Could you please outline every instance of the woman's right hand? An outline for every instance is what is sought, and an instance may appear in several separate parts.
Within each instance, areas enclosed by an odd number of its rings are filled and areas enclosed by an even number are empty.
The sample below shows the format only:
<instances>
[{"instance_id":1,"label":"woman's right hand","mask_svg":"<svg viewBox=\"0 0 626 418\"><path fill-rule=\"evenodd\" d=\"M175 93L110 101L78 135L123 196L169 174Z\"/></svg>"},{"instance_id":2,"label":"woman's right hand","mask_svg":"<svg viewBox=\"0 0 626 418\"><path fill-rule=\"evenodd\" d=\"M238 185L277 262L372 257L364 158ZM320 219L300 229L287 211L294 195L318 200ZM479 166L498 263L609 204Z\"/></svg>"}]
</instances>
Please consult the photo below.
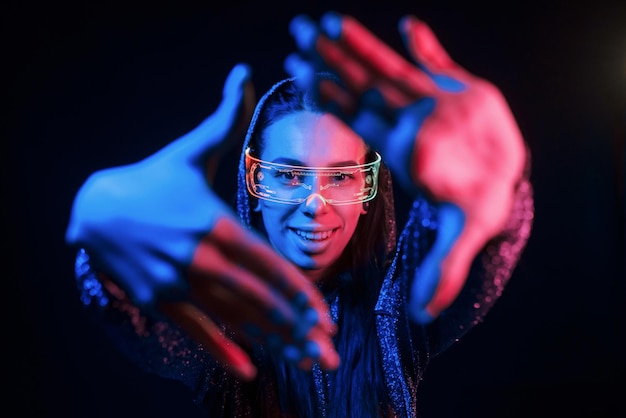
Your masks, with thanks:
<instances>
[{"instance_id":1,"label":"woman's right hand","mask_svg":"<svg viewBox=\"0 0 626 418\"><path fill-rule=\"evenodd\" d=\"M304 88L308 88L321 99L327 109L340 117L373 148L379 150L384 160L409 196L422 190L438 208L437 237L410 285L408 310L415 323L430 323L455 301L465 283L473 261L488 242L503 231L512 210L518 185L524 176L527 153L523 137L512 112L500 90L487 80L477 77L453 61L426 23L409 14L399 21L399 30L411 59L407 59L382 41L353 17L332 12L323 15L318 23L304 15L293 18L290 28L298 50L286 58L285 68L293 76L298 76ZM332 71L342 80L341 84L312 76L318 71Z\"/></svg>"},{"instance_id":2,"label":"woman's right hand","mask_svg":"<svg viewBox=\"0 0 626 418\"><path fill-rule=\"evenodd\" d=\"M224 150L241 139L250 120L254 105L254 90L250 80L250 69L244 65L236 65L225 82L222 101L217 110L196 128L149 157L134 164L102 170L91 175L76 195L66 235L67 244L86 249L95 268L113 279L134 303L145 311L157 315L164 314L177 323L241 379L248 380L255 376L256 370L249 357L239 345L225 336L214 321L224 324L235 333L242 344L260 343L282 351L286 358L308 368L312 361L319 361L322 367L333 370L340 362L331 339L334 329L324 300L315 287L291 264L279 255L256 233L243 227L234 213L213 191L210 184L210 171Z\"/></svg>"}]
</instances>

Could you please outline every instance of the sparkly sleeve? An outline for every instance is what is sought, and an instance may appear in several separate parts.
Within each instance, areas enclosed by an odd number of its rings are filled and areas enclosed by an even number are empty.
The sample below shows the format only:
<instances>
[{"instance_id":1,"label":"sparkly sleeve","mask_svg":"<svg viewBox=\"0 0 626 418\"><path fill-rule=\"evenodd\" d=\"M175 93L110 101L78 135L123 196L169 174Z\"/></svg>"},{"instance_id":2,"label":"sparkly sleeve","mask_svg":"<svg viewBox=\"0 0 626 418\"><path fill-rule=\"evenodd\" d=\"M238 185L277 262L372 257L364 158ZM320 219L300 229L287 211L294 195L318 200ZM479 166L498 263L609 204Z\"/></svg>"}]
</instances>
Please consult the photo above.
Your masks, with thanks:
<instances>
[{"instance_id":1,"label":"sparkly sleeve","mask_svg":"<svg viewBox=\"0 0 626 418\"><path fill-rule=\"evenodd\" d=\"M460 338L474 326L481 322L502 293L514 270L519 261L530 234L534 212L533 189L527 175L518 185L513 209L505 227L501 233L488 242L484 249L475 259L464 287L451 306L441 313L435 321L424 328L409 325L415 337L421 339L430 357L440 353ZM407 224L400 237L398 251L398 271L396 279L400 279L400 286L406 289L409 281L419 272L419 266L428 249L432 245L437 227L437 210L424 199L418 199L414 204Z\"/></svg>"},{"instance_id":2,"label":"sparkly sleeve","mask_svg":"<svg viewBox=\"0 0 626 418\"><path fill-rule=\"evenodd\" d=\"M96 272L90 262L88 253L82 249L77 254L75 265L75 276L81 301L96 325L111 339L115 346L135 364L144 371L156 374L164 378L179 380L188 386L195 393L196 401L200 402L205 395L209 384L208 377L218 369L216 362L196 343L184 334L176 325L165 320L155 320L147 317L135 306L129 300L121 289L105 276Z\"/></svg>"}]
</instances>

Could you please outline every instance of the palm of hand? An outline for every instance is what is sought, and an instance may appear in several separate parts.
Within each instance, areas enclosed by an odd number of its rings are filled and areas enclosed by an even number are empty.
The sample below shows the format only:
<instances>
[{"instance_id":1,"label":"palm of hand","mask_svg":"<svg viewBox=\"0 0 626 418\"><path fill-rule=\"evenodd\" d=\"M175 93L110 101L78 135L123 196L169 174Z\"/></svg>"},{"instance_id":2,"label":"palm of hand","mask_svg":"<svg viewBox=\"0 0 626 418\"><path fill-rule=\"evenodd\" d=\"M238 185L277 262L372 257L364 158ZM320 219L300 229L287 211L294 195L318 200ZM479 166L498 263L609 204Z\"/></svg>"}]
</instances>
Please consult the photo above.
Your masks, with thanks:
<instances>
[{"instance_id":1,"label":"palm of hand","mask_svg":"<svg viewBox=\"0 0 626 418\"><path fill-rule=\"evenodd\" d=\"M494 86L478 78L458 77L468 88L458 93L443 92L437 95L435 108L418 133L414 152L413 177L416 183L426 189L436 201L452 202L462 208L466 217L466 228L480 229L486 237L492 236L502 228L511 208L515 182L520 178L523 167L525 150L522 137L503 97Z\"/></svg>"},{"instance_id":2,"label":"palm of hand","mask_svg":"<svg viewBox=\"0 0 626 418\"><path fill-rule=\"evenodd\" d=\"M257 373L249 357L238 344L226 337L216 320L239 334L239 343L266 343L276 350L283 350L288 359L310 369L313 359L319 360L322 367L336 368L339 360L330 338L334 328L321 295L294 266L275 252L265 241L242 225L231 210L211 189L210 175L221 152L243 134L252 113L253 92L247 66L237 66L231 71L224 88L224 96L219 108L196 128L151 156L135 164L99 171L89 178L76 196L66 236L67 243L86 249L96 270L111 277L136 305L154 315L164 314L179 325L241 379L249 380Z\"/></svg>"},{"instance_id":3,"label":"palm of hand","mask_svg":"<svg viewBox=\"0 0 626 418\"><path fill-rule=\"evenodd\" d=\"M472 261L482 247L502 229L510 212L516 185L522 174L525 157L523 138L508 105L497 88L490 83L474 76L452 61L427 25L413 17L404 18L399 27L406 46L417 66L410 63L378 39L353 18L330 13L323 17L319 28L304 16L294 19L291 29L301 51L288 57L285 63L286 69L311 85L311 68L317 70L329 68L338 74L344 84L324 82L312 87L330 110L342 118L369 144L380 151L385 161L409 194L415 193L417 187L427 194L440 208L440 225L437 239L425 261L419 278L413 281L410 298L412 317L419 322L429 322L455 300L465 281Z\"/></svg>"},{"instance_id":4,"label":"palm of hand","mask_svg":"<svg viewBox=\"0 0 626 418\"><path fill-rule=\"evenodd\" d=\"M229 211L211 189L201 169L174 158L164 158L165 154L157 154L135 164L100 171L92 175L81 189L75 201L72 220L67 232L68 241L84 246L90 253L97 266L107 266L103 270L118 280L125 282L123 286L137 305L148 307L161 297L175 298L188 288L182 271L191 263L194 251L203 235L210 232L217 219L227 215Z\"/></svg>"}]
</instances>

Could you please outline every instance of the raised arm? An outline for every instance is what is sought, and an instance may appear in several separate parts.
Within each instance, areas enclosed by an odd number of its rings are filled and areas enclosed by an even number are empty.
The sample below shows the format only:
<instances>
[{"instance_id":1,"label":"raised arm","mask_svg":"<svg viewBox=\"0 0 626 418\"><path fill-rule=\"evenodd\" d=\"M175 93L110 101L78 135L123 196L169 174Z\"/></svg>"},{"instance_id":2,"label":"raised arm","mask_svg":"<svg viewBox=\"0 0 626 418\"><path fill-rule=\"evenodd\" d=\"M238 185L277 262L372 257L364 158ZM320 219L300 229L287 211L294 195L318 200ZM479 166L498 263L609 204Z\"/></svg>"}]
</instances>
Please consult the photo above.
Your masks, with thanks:
<instances>
[{"instance_id":1,"label":"raised arm","mask_svg":"<svg viewBox=\"0 0 626 418\"><path fill-rule=\"evenodd\" d=\"M472 262L488 241L502 232L511 214L517 186L522 179L527 158L525 144L515 119L504 97L492 83L473 75L454 62L445 51L427 24L412 16L403 18L398 27L410 56L409 61L382 42L352 17L328 12L318 24L305 16L298 16L293 20L290 28L299 50L285 59L285 68L315 92L328 109L341 117L367 142L381 153L385 162L408 194L415 194L419 189L437 205L439 224L435 243L422 262L419 273L411 283L408 308L411 318L418 323L429 323L453 302L465 284ZM333 71L342 81L316 84L311 76L315 71Z\"/></svg>"},{"instance_id":2,"label":"raised arm","mask_svg":"<svg viewBox=\"0 0 626 418\"><path fill-rule=\"evenodd\" d=\"M257 343L265 344L288 355L296 350L302 358L319 360L324 368L337 367L338 359L330 338L333 330L323 298L309 282L255 233L243 227L232 211L212 190L210 179L212 167L226 148L240 141L250 119L254 103L254 94L248 66L236 65L228 76L223 91L223 99L217 110L196 128L149 157L134 164L103 170L92 174L77 193L66 235L67 244L86 250L93 267L110 278L145 314L157 318L164 315L176 323L241 379L248 380L255 376L256 370L245 350L223 333L217 323L225 325L237 335L237 341L245 345Z\"/></svg>"}]
</instances>

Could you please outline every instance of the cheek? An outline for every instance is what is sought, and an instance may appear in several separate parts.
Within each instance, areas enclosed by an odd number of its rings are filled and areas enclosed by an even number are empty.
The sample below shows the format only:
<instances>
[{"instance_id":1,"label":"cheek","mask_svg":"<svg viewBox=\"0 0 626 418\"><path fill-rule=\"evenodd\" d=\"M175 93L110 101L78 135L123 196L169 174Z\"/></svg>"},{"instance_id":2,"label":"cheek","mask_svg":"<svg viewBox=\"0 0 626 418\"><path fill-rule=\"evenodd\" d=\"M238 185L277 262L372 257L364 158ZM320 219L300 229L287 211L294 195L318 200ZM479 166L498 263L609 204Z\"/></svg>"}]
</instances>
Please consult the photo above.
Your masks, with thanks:
<instances>
[{"instance_id":1,"label":"cheek","mask_svg":"<svg viewBox=\"0 0 626 418\"><path fill-rule=\"evenodd\" d=\"M356 228L360 218L363 213L363 208L360 204L358 205L353 205L339 206L339 212L344 221L345 229L352 234Z\"/></svg>"},{"instance_id":2,"label":"cheek","mask_svg":"<svg viewBox=\"0 0 626 418\"><path fill-rule=\"evenodd\" d=\"M262 201L259 206L258 212L260 213L266 231L268 235L276 234L282 230L282 226L287 218L289 217L291 207L287 205L275 204Z\"/></svg>"}]
</instances>

